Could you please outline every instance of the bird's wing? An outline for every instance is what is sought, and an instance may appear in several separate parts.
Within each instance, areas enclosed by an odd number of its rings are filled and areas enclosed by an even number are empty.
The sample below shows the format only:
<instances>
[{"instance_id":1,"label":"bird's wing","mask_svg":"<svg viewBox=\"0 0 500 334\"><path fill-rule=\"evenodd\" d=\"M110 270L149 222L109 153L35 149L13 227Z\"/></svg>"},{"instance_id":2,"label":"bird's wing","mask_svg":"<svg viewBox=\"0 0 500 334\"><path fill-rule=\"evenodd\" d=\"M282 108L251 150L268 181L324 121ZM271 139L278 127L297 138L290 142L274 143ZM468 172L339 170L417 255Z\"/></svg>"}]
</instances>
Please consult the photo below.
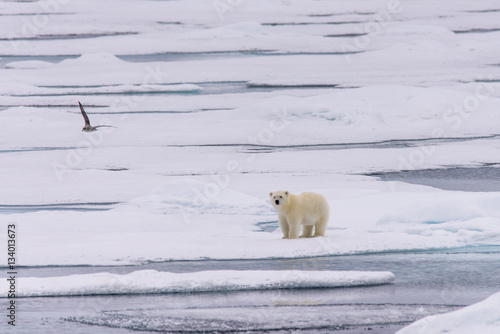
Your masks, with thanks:
<instances>
[{"instance_id":1,"label":"bird's wing","mask_svg":"<svg viewBox=\"0 0 500 334\"><path fill-rule=\"evenodd\" d=\"M80 109L83 117L85 121L85 125L86 125L90 126L90 122L88 117L81 103L79 102L78 101Z\"/></svg>"},{"instance_id":2,"label":"bird's wing","mask_svg":"<svg viewBox=\"0 0 500 334\"><path fill-rule=\"evenodd\" d=\"M98 126L94 126L94 128L105 127L111 127L116 128L116 126L108 125L96 125Z\"/></svg>"}]
</instances>

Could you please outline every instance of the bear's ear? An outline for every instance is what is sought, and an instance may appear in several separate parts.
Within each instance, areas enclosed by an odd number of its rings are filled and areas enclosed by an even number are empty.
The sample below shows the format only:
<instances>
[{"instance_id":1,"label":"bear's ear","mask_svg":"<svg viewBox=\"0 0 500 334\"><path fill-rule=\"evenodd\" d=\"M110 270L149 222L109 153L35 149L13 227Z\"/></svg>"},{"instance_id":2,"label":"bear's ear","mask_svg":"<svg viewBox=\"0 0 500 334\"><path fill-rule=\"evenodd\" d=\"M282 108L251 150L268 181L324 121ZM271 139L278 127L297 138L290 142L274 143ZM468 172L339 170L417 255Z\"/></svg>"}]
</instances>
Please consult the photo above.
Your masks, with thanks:
<instances>
[{"instance_id":1,"label":"bear's ear","mask_svg":"<svg viewBox=\"0 0 500 334\"><path fill-rule=\"evenodd\" d=\"M273 193L271 192L270 192L270 193L271 198Z\"/></svg>"},{"instance_id":2,"label":"bear's ear","mask_svg":"<svg viewBox=\"0 0 500 334\"><path fill-rule=\"evenodd\" d=\"M289 192L287 191L285 191L285 195L287 195L288 197Z\"/></svg>"}]
</instances>

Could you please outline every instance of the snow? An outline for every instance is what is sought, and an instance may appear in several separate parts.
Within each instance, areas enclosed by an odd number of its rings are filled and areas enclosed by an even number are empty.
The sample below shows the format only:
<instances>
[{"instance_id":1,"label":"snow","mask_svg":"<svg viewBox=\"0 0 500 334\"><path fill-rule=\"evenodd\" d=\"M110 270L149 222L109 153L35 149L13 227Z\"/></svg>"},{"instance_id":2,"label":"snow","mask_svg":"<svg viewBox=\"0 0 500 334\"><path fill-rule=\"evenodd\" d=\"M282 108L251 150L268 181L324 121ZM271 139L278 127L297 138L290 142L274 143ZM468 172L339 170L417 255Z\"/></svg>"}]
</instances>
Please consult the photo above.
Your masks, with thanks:
<instances>
[{"instance_id":1,"label":"snow","mask_svg":"<svg viewBox=\"0 0 500 334\"><path fill-rule=\"evenodd\" d=\"M168 85L152 85L148 84L132 85L114 85L95 87L79 87L75 88L55 87L40 87L18 84L1 86L0 88L3 94L7 94L11 96L23 96L36 95L40 96L47 95L86 95L109 94L120 94L143 93L166 93L170 92L183 93L196 93L203 89L199 86L190 84Z\"/></svg>"},{"instance_id":2,"label":"snow","mask_svg":"<svg viewBox=\"0 0 500 334\"><path fill-rule=\"evenodd\" d=\"M412 324L397 332L397 334L435 334L442 333L459 334L474 333L491 334L498 333L500 329L500 311L499 307L500 301L500 293L496 293L483 301L453 312L439 315L432 315L419 320Z\"/></svg>"},{"instance_id":3,"label":"snow","mask_svg":"<svg viewBox=\"0 0 500 334\"><path fill-rule=\"evenodd\" d=\"M494 29L497 22L494 15L477 12L495 7L493 3L454 2L452 7L431 1L421 4L378 1L337 4L309 1L293 3L260 1L235 5L223 13L207 1L149 1L146 5L135 1L119 2L6 3L1 45L4 68L0 69L1 126L0 151L7 156L0 163L2 174L0 200L6 206L1 224L18 223L24 245L19 251L23 265L119 265L172 260L285 258L436 249L500 244L499 193L463 193L393 182L381 182L362 173L497 164L500 91L497 61L499 32L467 33L468 29ZM268 202L267 193L280 189L298 193L315 190L327 198L332 212L327 237L307 240L281 240L277 217ZM8 212L9 205L28 206L80 203L87 208L97 203L119 203L100 211L54 210ZM116 127L88 134L81 133L82 121L76 102L81 100L93 124L110 124ZM117 6L123 9L118 20L109 14ZM277 229L274 233L262 232L260 226ZM58 56L38 59L32 55ZM43 13L25 17L20 13ZM345 36L325 37L333 32Z\"/></svg>"},{"instance_id":4,"label":"snow","mask_svg":"<svg viewBox=\"0 0 500 334\"><path fill-rule=\"evenodd\" d=\"M257 215L266 214L272 214L272 210L269 204L260 199L237 192L227 188L223 185L229 181L229 174L214 176L214 182L207 183L192 179L181 179L167 183L153 190L151 194L132 200L131 204L136 205L143 210L161 214L182 212L186 214L195 213L218 214L253 214Z\"/></svg>"},{"instance_id":5,"label":"snow","mask_svg":"<svg viewBox=\"0 0 500 334\"><path fill-rule=\"evenodd\" d=\"M499 193L469 193L437 190L432 188L395 182L388 185L367 177L330 177L328 187L318 181L314 188L286 188L294 193L309 190L320 192L328 199L332 216L325 237L308 239L283 240L277 224L277 215L269 204L268 193L282 188L281 180L276 180L273 175L260 178L266 186L265 193L260 184L252 183L253 178L231 173L214 175L204 181L194 178L177 178L160 186L156 185L151 192L125 203L113 205L109 211L86 211L64 210L17 213L4 216L6 222L16 222L24 244L31 246L19 248L19 257L24 265L125 265L177 260L229 259L267 259L424 250L500 244L500 212L497 204L500 199ZM80 187L83 198L89 198L94 191L121 187L119 180L113 181L115 171L89 172L89 177L102 179L103 187ZM262 232L261 223L275 228L274 233ZM246 188L245 194L232 189L240 187ZM299 182L292 176L282 176ZM63 247L64 252L53 251ZM73 174L67 174L67 178L73 178ZM129 180L131 185L137 181Z\"/></svg>"},{"instance_id":6,"label":"snow","mask_svg":"<svg viewBox=\"0 0 500 334\"><path fill-rule=\"evenodd\" d=\"M196 272L190 273L178 273L160 272L152 270L143 270L124 275L105 273L39 278L23 277L16 297L55 296L140 294L177 293L221 292L248 290L288 289L349 287L388 284L395 280L395 276L389 272L323 271L308 271L292 270L270 271L233 271L229 270ZM1 288L3 297L7 295L8 286L7 281Z\"/></svg>"},{"instance_id":7,"label":"snow","mask_svg":"<svg viewBox=\"0 0 500 334\"><path fill-rule=\"evenodd\" d=\"M164 261L217 259L274 259L491 246L500 246L500 192L469 193L379 180L364 174L403 170L487 166L498 167L500 109L498 5L496 1L308 1L232 1L225 11L209 0L159 1L99 1L3 2L0 26L0 148L1 230L14 223L19 231L18 262L25 266L132 265ZM316 191L326 196L331 209L331 218L325 238L282 240L276 214L268 202L268 193L275 190ZM179 275L139 271L126 277L109 274L81 277L75 282L95 285L70 285L71 278L60 278L60 290L37 290L43 279L25 278L34 288L21 293L82 293L124 288L128 293L169 292ZM82 101L93 124L110 124L117 127L85 134L77 101ZM284 281L274 272L270 282L241 284L246 288L267 288ZM217 287L192 273L192 282L208 289L229 289L239 282ZM142 290L133 283L135 276L151 283L151 290ZM230 277L235 280L258 280L248 272ZM0 249L6 243L6 233L0 233ZM0 257L0 266L7 264L5 251ZM166 284L156 287L153 277ZM82 205L86 210L76 210L72 204ZM306 283L294 281L298 288Z\"/></svg>"}]
</instances>

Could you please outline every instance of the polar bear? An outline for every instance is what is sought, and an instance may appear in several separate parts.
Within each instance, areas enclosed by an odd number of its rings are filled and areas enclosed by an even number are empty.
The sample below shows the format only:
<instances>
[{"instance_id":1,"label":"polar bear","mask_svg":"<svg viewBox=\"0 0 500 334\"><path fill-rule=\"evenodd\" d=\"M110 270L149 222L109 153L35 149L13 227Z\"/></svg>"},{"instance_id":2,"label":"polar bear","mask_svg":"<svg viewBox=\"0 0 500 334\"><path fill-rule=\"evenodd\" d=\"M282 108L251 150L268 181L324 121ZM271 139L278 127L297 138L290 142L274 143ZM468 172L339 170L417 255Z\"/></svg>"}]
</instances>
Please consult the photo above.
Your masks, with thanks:
<instances>
[{"instance_id":1,"label":"polar bear","mask_svg":"<svg viewBox=\"0 0 500 334\"><path fill-rule=\"evenodd\" d=\"M278 219L279 225L283 233L283 239L293 239L298 238L301 227L303 224L303 229L301 237L311 237L324 236L328 222L329 212L329 207L327 202L323 196L319 194L311 192L302 193L298 195L289 194L289 191L278 191L270 193L271 203L278 213ZM314 236L313 229L315 227Z\"/></svg>"}]
</instances>

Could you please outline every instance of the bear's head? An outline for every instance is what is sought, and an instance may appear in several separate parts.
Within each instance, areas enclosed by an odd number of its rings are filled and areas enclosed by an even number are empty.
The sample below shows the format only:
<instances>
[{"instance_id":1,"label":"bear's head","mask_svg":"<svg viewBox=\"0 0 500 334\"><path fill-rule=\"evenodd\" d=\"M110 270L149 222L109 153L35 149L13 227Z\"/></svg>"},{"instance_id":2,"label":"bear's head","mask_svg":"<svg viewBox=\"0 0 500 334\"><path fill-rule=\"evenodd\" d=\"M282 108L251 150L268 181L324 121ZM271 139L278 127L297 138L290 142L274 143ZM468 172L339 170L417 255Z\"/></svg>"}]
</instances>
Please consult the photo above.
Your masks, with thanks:
<instances>
[{"instance_id":1,"label":"bear's head","mask_svg":"<svg viewBox=\"0 0 500 334\"><path fill-rule=\"evenodd\" d=\"M270 197L271 203L276 210L278 210L284 206L288 199L289 193L288 191L276 191L270 193Z\"/></svg>"}]
</instances>

